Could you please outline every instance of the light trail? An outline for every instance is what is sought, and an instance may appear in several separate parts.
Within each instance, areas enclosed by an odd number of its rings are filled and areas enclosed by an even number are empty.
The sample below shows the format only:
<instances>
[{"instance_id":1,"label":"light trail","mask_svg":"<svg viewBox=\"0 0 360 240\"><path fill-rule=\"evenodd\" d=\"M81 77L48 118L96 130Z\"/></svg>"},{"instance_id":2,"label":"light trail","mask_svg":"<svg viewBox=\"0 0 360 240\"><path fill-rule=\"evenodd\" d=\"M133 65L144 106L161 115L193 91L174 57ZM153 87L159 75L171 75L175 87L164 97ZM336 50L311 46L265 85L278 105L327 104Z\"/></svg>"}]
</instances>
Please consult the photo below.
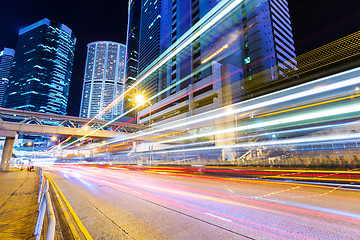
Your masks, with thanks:
<instances>
[{"instance_id":1,"label":"light trail","mask_svg":"<svg viewBox=\"0 0 360 240\"><path fill-rule=\"evenodd\" d=\"M190 117L185 120L178 120L170 123L157 126L157 129L151 131L143 132L118 140L109 141L109 144L120 141L124 141L139 138L145 136L152 135L158 132L175 129L205 121L213 120L222 117L234 114L247 112L278 104L296 100L311 96L315 96L319 94L355 85L360 83L360 77L355 77L326 85L327 81L332 80L332 81L339 80L335 78L350 75L360 72L360 67L346 72L337 74L317 80L313 82L304 84L274 93L269 94L232 105L234 109L231 113L225 111L226 107L210 111L193 116ZM316 88L301 91L302 88L311 87L311 85ZM289 92L298 92L284 96L281 96ZM276 97L276 95L280 95L280 97ZM265 99L265 102L260 100ZM254 105L250 103L255 102ZM314 86L321 85L318 87Z\"/></svg>"},{"instance_id":2,"label":"light trail","mask_svg":"<svg viewBox=\"0 0 360 240\"><path fill-rule=\"evenodd\" d=\"M185 33L182 36L176 43L172 45L149 66L144 74L141 73L139 79L137 80L128 88L115 99L107 106L102 110L100 111L83 126L74 134L70 136L60 143L59 145L63 144L70 140L76 133L85 128L94 120L103 113L109 110L119 102L133 89L162 66L173 57L175 56L187 46L216 23L222 19L230 12L244 0L230 0L226 1L224 0L219 2L215 7L204 16L203 16L199 22L192 27ZM113 122L122 116L136 109L139 105L137 107L130 110L119 117L111 121L98 129L101 129L109 124ZM202 25L200 24L205 24L200 28L198 28Z\"/></svg>"},{"instance_id":3,"label":"light trail","mask_svg":"<svg viewBox=\"0 0 360 240\"><path fill-rule=\"evenodd\" d=\"M299 104L284 108L280 111L279 110L279 109L272 111L267 111L263 113L257 113L257 115L253 118L260 118L265 116L269 116L277 114L296 110L301 109L303 109L311 107L334 102L349 99L353 99L360 96L359 95L359 94L354 95L350 92L350 96L345 96L345 98L343 93L343 95L335 96L336 98L332 97L324 99L326 100L325 102L323 98L319 100L321 101L314 101L310 102L307 104ZM153 137L149 139L154 139L177 134L186 131L186 129L185 129L178 131L160 135ZM294 132L299 131L299 129L294 129L290 131L286 131L267 133L268 134L275 134ZM241 138L228 139L218 140L214 140L214 142L219 142L229 140L238 140L246 138L250 138L248 137L239 137ZM318 128L301 128L300 131L307 131L313 129L320 129ZM202 144L204 143L194 143L192 144L187 144L186 147ZM250 136L255 137L264 136L264 134L259 134L255 135ZM208 125L212 125L211 123L200 126L193 127L193 128L200 127ZM177 147L184 147L184 145L177 145ZM244 118L239 118L236 120L240 121ZM110 147L118 145L118 144L108 146ZM323 125L321 128L325 128ZM125 144L126 143L122 143L121 145Z\"/></svg>"},{"instance_id":4,"label":"light trail","mask_svg":"<svg viewBox=\"0 0 360 240\"><path fill-rule=\"evenodd\" d=\"M166 143L170 142L179 141L200 137L214 135L220 133L235 131L238 131L246 129L257 128L266 126L266 124L265 123L261 123L254 126L250 125L249 125L244 128L244 127L237 128L233 128L222 130L219 132L205 133L205 134L189 136L190 137L180 138L175 139L159 142L160 143ZM342 100L355 97L357 96L349 96L347 97L339 98L334 100L324 101L326 102L315 103L311 105L306 105L302 107L294 108L286 110L280 111L280 112L284 112L293 111L297 109L301 109L306 107L310 107L318 105L336 101L337 100ZM337 114L340 114L347 113L348 108L344 109L347 111L337 113L336 109L331 111L327 110L325 115L325 112L322 112L318 113L318 117L332 116L328 114L333 112L332 111ZM288 119L282 119L285 120L284 122L274 123L275 124L282 124L285 122L294 122L294 117L289 120L291 121L286 121ZM272 113L262 115L261 114L257 117L263 116L267 116L280 113L276 112ZM297 119L299 117L295 117L297 120L301 121L310 119L312 118L309 118ZM340 108L343 109L343 107ZM352 109L352 107L349 108Z\"/></svg>"},{"instance_id":5,"label":"light trail","mask_svg":"<svg viewBox=\"0 0 360 240\"><path fill-rule=\"evenodd\" d=\"M311 239L330 235L321 235L326 232L329 234L335 228L342 231L345 237L350 232L354 235L360 223L360 215L355 211L348 212L340 207L321 206L316 200L309 203L291 198L295 196L305 197L310 194L319 193L333 188L322 186L314 186L307 184L298 184L274 181L270 182L252 181L243 181L236 179L206 178L193 175L186 178L176 178L154 173L140 174L128 172L120 168L103 169L103 165L101 168L82 168L72 167L66 168L74 177L67 178L72 184L83 185L96 196L105 198L101 187L106 186L106 192L114 190L109 196L121 193L146 201L146 203L155 204L156 208L161 207L172 214L182 214L196 220L200 220L201 224L211 222L215 224L219 222L233 225L238 233L244 233L242 229L246 229L253 233L257 232L258 236L285 239ZM262 192L282 192L280 200L268 198L256 198L257 194L253 195L254 190ZM330 201L337 204L339 194L328 195L324 201ZM237 183L231 185L235 193L230 194L221 189L229 183ZM356 205L357 193L347 192L353 194L351 198L343 200ZM314 231L309 231L314 225L323 226L319 231L320 235L314 235ZM125 195L116 195L117 202ZM210 221L204 216L211 216L215 222ZM285 191L292 185L293 192ZM180 173L172 176L182 176ZM89 195L83 193L81 197Z\"/></svg>"},{"instance_id":6,"label":"light trail","mask_svg":"<svg viewBox=\"0 0 360 240\"><path fill-rule=\"evenodd\" d=\"M304 97L318 93L320 93L321 91L315 91L311 92L311 90L306 93L303 94L303 96L296 96L296 94L288 97L293 98L299 98ZM254 108L249 108L249 110L253 109L257 107L263 107L278 103L280 103L275 101L271 102L270 100L266 106L266 104L262 106L260 105L252 107ZM322 92L329 91L333 90L337 87L336 84L331 85L333 86L328 86L328 89L325 88L321 90L323 91ZM204 121L200 117L198 121L188 121L183 124L183 125L194 124L199 121ZM82 138L70 144L63 146L62 149L63 149L77 142L82 140L89 135L89 134ZM168 130L168 129L173 127L174 126L168 127L166 129L166 125L164 126L158 126L162 128L160 131ZM100 129L104 127L118 119L119 118L117 118L112 121L111 121L107 124L103 125ZM230 115L231 113L226 114L225 112L225 114L221 114L217 116L218 117L227 116L225 115ZM142 135L147 135L152 134L157 132L149 132ZM360 81L357 81L353 79L353 80L352 84L356 84ZM234 110L234 114L241 112L241 110ZM138 106L125 113L124 115L131 111L135 110ZM282 101L287 101L286 97L282 97ZM160 94L164 93L162 92L158 92L160 93L155 96L154 96L150 99L152 99ZM347 82L345 80L343 87L347 86ZM209 120L213 119L217 117L215 116L207 120ZM97 131L98 129L90 133L91 134ZM336 75L332 76L336 78ZM314 83L318 81L315 81L311 83ZM175 84L180 84L180 82L179 82ZM55 150L59 151L59 148ZM200 114L196 116L199 117ZM165 89L166 91L169 89ZM323 80L327 79L325 78L326 79L321 79ZM210 113L208 112L209 113L204 113L206 114ZM178 127L180 126L179 124ZM137 137L136 135L135 138ZM132 139L134 138L129 138Z\"/></svg>"},{"instance_id":7,"label":"light trail","mask_svg":"<svg viewBox=\"0 0 360 240\"><path fill-rule=\"evenodd\" d=\"M238 3L235 1L221 1L210 13L203 18L187 32L173 45L148 67L149 71L153 71L152 67L160 68L161 66L155 65L161 62L161 58L168 56L173 53L174 53L174 49L181 51L180 48L184 49L184 42L188 41L190 36L194 36L191 34L203 34L206 30L205 28L209 28L207 30L211 27L208 21L216 21L216 19L211 17L213 16L211 15L222 16L221 14L225 14L224 16L229 13L239 5L243 1L238 1ZM321 47L307 54L302 55L301 59L309 61L309 54L312 55L318 51L323 51L325 47ZM342 39L330 44L326 45L327 48L339 45L340 42L349 40L351 37L355 37L357 33L353 35L355 36L350 36L346 38ZM70 140L72 136L69 137L59 144L60 145ZM74 143L79 142L76 141L59 149L56 150L59 151ZM204 31L204 32L200 33L197 30L197 28L201 27L201 24L205 25L199 30ZM101 129L108 125L104 125L98 129L93 132L93 133ZM123 98L130 91L126 91L126 93L123 97L119 96L119 98ZM113 105L110 104L106 110L110 109ZM303 67L303 68L308 66L306 64L312 64L307 62L306 63ZM221 15L217 15L220 11ZM306 72L309 71L308 69L304 71ZM132 111L137 108L133 108ZM338 52L338 47L336 51ZM86 127L87 125L82 126ZM54 150L50 149L49 151ZM351 47L348 49L352 49ZM347 58L348 56L344 57ZM89 124L90 122L86 123ZM155 70L154 69L153 74Z\"/></svg>"},{"instance_id":8,"label":"light trail","mask_svg":"<svg viewBox=\"0 0 360 240\"><path fill-rule=\"evenodd\" d=\"M356 139L360 139L360 134L353 133L355 134L348 134L330 135L315 137L294 138L287 140L281 140L261 141L245 143L232 144L217 146L194 148L183 149L173 150L169 149L165 151L156 151L157 154L172 153L178 152L205 151L214 149L233 148L241 148L258 147L276 145L281 145L302 144L314 142L318 142L331 143L331 141L339 141ZM147 152L142 152L145 153Z\"/></svg>"},{"instance_id":9,"label":"light trail","mask_svg":"<svg viewBox=\"0 0 360 240\"><path fill-rule=\"evenodd\" d=\"M117 117L105 124L96 129L88 134L85 135L81 138L67 145L65 145L61 148L55 149L56 148L50 149L47 151L53 150L60 151L61 149L65 149L74 144L78 142L84 141L84 139L90 135L100 130L114 122L124 116L142 106L144 104L139 104L121 115ZM202 68L197 70L194 72L176 82L148 99L147 99L146 103L148 103L152 100L176 86L180 84L196 74L200 72L210 66L211 66L211 63L202 66ZM214 83L222 80L224 78L220 78L218 79L213 81L213 82L200 87L185 95L179 97L177 100L182 98L191 93L195 92L204 88ZM124 123L113 129L114 130L118 129L118 128L127 124L142 116L149 114L149 112L147 112L142 115L132 119ZM174 100L156 108L151 111L152 112L174 102L176 100ZM56 146L58 146L68 141L72 138L73 135L66 139L58 145ZM223 55L222 57L217 59L219 60L226 57L228 55ZM234 74L242 70L240 69L230 74ZM80 131L82 128L78 130Z\"/></svg>"},{"instance_id":10,"label":"light trail","mask_svg":"<svg viewBox=\"0 0 360 240\"><path fill-rule=\"evenodd\" d=\"M170 143L180 141L188 140L197 138L211 136L228 133L235 131L240 131L256 129L260 129L260 128L276 126L286 124L302 122L308 120L313 120L326 117L330 117L339 115L352 113L357 112L360 106L360 102L356 104L350 104L346 107L344 106L330 109L330 110L319 111L314 113L296 114L295 116L285 117L281 119L271 120L265 122L249 124L245 126L236 127L227 129L220 130L208 133L199 134L195 134L191 136L178 138L176 139L172 139L164 141L160 141L159 143Z\"/></svg>"}]
</instances>

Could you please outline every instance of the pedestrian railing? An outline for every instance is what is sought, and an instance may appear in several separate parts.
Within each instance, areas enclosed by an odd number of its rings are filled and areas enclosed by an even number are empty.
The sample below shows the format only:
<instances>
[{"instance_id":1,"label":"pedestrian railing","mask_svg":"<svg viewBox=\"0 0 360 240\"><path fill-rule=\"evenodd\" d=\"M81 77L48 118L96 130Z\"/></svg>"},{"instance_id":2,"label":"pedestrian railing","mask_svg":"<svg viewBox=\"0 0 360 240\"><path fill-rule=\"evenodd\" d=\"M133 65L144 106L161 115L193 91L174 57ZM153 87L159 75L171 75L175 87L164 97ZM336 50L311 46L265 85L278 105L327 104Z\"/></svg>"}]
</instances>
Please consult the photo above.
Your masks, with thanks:
<instances>
[{"instance_id":1,"label":"pedestrian railing","mask_svg":"<svg viewBox=\"0 0 360 240\"><path fill-rule=\"evenodd\" d=\"M37 220L36 226L34 232L35 237L36 235L36 240L40 240L44 220L45 214L45 210L47 210L47 216L48 224L46 232L46 240L54 240L55 236L55 222L56 224L55 216L49 192L49 181L43 177L43 169L39 167L35 167L35 171L39 176L40 180L39 187L39 193L38 197L39 209L39 214ZM45 186L44 184L45 181Z\"/></svg>"}]
</instances>

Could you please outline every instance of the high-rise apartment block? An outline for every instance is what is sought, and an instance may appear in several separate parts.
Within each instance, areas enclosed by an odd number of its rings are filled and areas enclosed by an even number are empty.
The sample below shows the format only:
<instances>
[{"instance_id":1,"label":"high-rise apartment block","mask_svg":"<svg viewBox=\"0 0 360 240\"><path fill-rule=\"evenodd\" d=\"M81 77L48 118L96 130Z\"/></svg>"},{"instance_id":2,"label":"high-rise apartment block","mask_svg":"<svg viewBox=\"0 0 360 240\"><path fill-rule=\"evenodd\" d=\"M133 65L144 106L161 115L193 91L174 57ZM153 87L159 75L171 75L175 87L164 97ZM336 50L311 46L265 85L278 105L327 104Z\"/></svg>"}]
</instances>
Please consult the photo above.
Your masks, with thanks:
<instances>
[{"instance_id":1,"label":"high-rise apartment block","mask_svg":"<svg viewBox=\"0 0 360 240\"><path fill-rule=\"evenodd\" d=\"M11 68L12 66L15 53L15 50L13 49L8 48L4 48L4 50L0 52L0 107L4 107L5 102L6 98L6 94L10 75Z\"/></svg>"},{"instance_id":2,"label":"high-rise apartment block","mask_svg":"<svg viewBox=\"0 0 360 240\"><path fill-rule=\"evenodd\" d=\"M152 115L152 121L156 123L170 121L199 113L263 94L258 92L262 85L286 76L288 72L296 69L295 52L292 35L289 12L286 0L246 0L237 2L223 0L213 1L191 0L143 0L141 4L141 15L139 49L139 77L143 76L153 68L160 60L173 52L180 51L141 82L139 87L149 98L154 96L152 109L157 109ZM140 118L140 123L145 123L149 121L149 115ZM144 109L139 115L145 114L150 109Z\"/></svg>"},{"instance_id":3,"label":"high-rise apartment block","mask_svg":"<svg viewBox=\"0 0 360 240\"><path fill-rule=\"evenodd\" d=\"M79 117L90 118L95 116L123 92L125 81L125 67L126 45L120 43L105 41L96 41L88 44L87 57L85 70L81 106ZM123 101L118 103L111 109L105 112L99 116L99 119L104 120L111 120L122 114L123 108Z\"/></svg>"},{"instance_id":4,"label":"high-rise apartment block","mask_svg":"<svg viewBox=\"0 0 360 240\"><path fill-rule=\"evenodd\" d=\"M68 102L69 89L71 79L76 39L71 29L65 25L45 18L31 25L20 30L17 44L15 57L14 61L15 63L10 77L6 107L21 110L51 113L65 115Z\"/></svg>"}]
</instances>

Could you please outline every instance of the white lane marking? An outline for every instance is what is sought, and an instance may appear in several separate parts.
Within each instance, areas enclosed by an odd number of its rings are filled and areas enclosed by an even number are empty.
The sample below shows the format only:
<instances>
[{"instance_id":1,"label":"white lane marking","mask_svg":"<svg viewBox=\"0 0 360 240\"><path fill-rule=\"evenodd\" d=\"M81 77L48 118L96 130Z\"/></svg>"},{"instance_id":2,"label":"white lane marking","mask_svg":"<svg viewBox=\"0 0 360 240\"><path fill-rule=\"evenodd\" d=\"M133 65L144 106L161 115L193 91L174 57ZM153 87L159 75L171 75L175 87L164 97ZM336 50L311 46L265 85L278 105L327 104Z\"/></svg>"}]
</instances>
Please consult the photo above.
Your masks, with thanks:
<instances>
[{"instance_id":1,"label":"white lane marking","mask_svg":"<svg viewBox=\"0 0 360 240\"><path fill-rule=\"evenodd\" d=\"M133 192L138 194L141 195L141 193L136 191L133 191Z\"/></svg>"},{"instance_id":2,"label":"white lane marking","mask_svg":"<svg viewBox=\"0 0 360 240\"><path fill-rule=\"evenodd\" d=\"M215 215L214 215L210 213L205 213L205 214L213 217L219 219L229 222L231 222L233 221L228 219Z\"/></svg>"},{"instance_id":3,"label":"white lane marking","mask_svg":"<svg viewBox=\"0 0 360 240\"><path fill-rule=\"evenodd\" d=\"M282 201L273 199L264 198L256 197L257 198L263 199L269 201L277 202L282 203L288 203L286 201Z\"/></svg>"},{"instance_id":4,"label":"white lane marking","mask_svg":"<svg viewBox=\"0 0 360 240\"><path fill-rule=\"evenodd\" d=\"M228 188L226 189L232 193L235 193L230 189Z\"/></svg>"}]
</instances>

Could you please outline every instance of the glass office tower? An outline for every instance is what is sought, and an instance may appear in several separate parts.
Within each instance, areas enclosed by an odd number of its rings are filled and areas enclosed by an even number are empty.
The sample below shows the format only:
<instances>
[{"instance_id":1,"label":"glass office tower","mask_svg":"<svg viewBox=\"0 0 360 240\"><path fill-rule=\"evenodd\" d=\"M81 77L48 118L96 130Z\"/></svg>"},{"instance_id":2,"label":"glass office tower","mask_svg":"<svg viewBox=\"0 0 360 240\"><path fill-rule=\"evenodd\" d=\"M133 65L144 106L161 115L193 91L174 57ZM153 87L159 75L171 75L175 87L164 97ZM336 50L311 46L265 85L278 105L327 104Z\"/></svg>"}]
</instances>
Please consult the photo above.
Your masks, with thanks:
<instances>
[{"instance_id":1,"label":"glass office tower","mask_svg":"<svg viewBox=\"0 0 360 240\"><path fill-rule=\"evenodd\" d=\"M128 20L127 39L126 48L127 46L126 55L126 62L125 83L125 89L133 84L136 80L138 73L138 63L139 41L140 20L141 0L129 0L128 11ZM124 112L130 109L133 105L130 99L133 97L133 94L129 94L125 96L124 105ZM136 92L135 88L133 92Z\"/></svg>"},{"instance_id":2,"label":"glass office tower","mask_svg":"<svg viewBox=\"0 0 360 240\"><path fill-rule=\"evenodd\" d=\"M107 41L96 41L88 44L87 58L86 62L83 88L80 112L79 117L90 118L95 116L123 92L125 81L125 65L126 45L119 43ZM105 120L111 120L123 113L123 101L120 101L111 109L98 116L98 119Z\"/></svg>"},{"instance_id":3,"label":"glass office tower","mask_svg":"<svg viewBox=\"0 0 360 240\"><path fill-rule=\"evenodd\" d=\"M51 113L65 115L68 102L68 97L72 71L76 40L71 29L65 25L45 18L31 25L20 30L16 49L15 60L15 64L11 72L11 77L10 77L6 107L21 110Z\"/></svg>"},{"instance_id":4,"label":"glass office tower","mask_svg":"<svg viewBox=\"0 0 360 240\"><path fill-rule=\"evenodd\" d=\"M15 53L15 50L13 49L8 48L4 48L4 50L0 52L0 107L4 107L5 106L6 94L9 80L10 74L11 69Z\"/></svg>"},{"instance_id":5,"label":"glass office tower","mask_svg":"<svg viewBox=\"0 0 360 240\"><path fill-rule=\"evenodd\" d=\"M282 79L286 79L287 73L296 70L295 52L287 0L244 0L235 5L230 4L234 1L168 0L157 1L142 1L141 14L139 56L139 78L143 76L159 61L173 52L178 52L164 63L154 72L140 83L139 87L147 94L147 98L155 96L152 109L160 108L152 116L152 122L164 122L210 110L264 94L273 91L265 84ZM230 6L234 6L232 10L215 22L212 21L219 13ZM140 123L145 123L149 121L149 117L145 116L140 119ZM202 32L198 37L192 37L198 32ZM214 22L209 27L206 22ZM183 46L181 52L176 50ZM140 113L145 114L146 110Z\"/></svg>"}]
</instances>

